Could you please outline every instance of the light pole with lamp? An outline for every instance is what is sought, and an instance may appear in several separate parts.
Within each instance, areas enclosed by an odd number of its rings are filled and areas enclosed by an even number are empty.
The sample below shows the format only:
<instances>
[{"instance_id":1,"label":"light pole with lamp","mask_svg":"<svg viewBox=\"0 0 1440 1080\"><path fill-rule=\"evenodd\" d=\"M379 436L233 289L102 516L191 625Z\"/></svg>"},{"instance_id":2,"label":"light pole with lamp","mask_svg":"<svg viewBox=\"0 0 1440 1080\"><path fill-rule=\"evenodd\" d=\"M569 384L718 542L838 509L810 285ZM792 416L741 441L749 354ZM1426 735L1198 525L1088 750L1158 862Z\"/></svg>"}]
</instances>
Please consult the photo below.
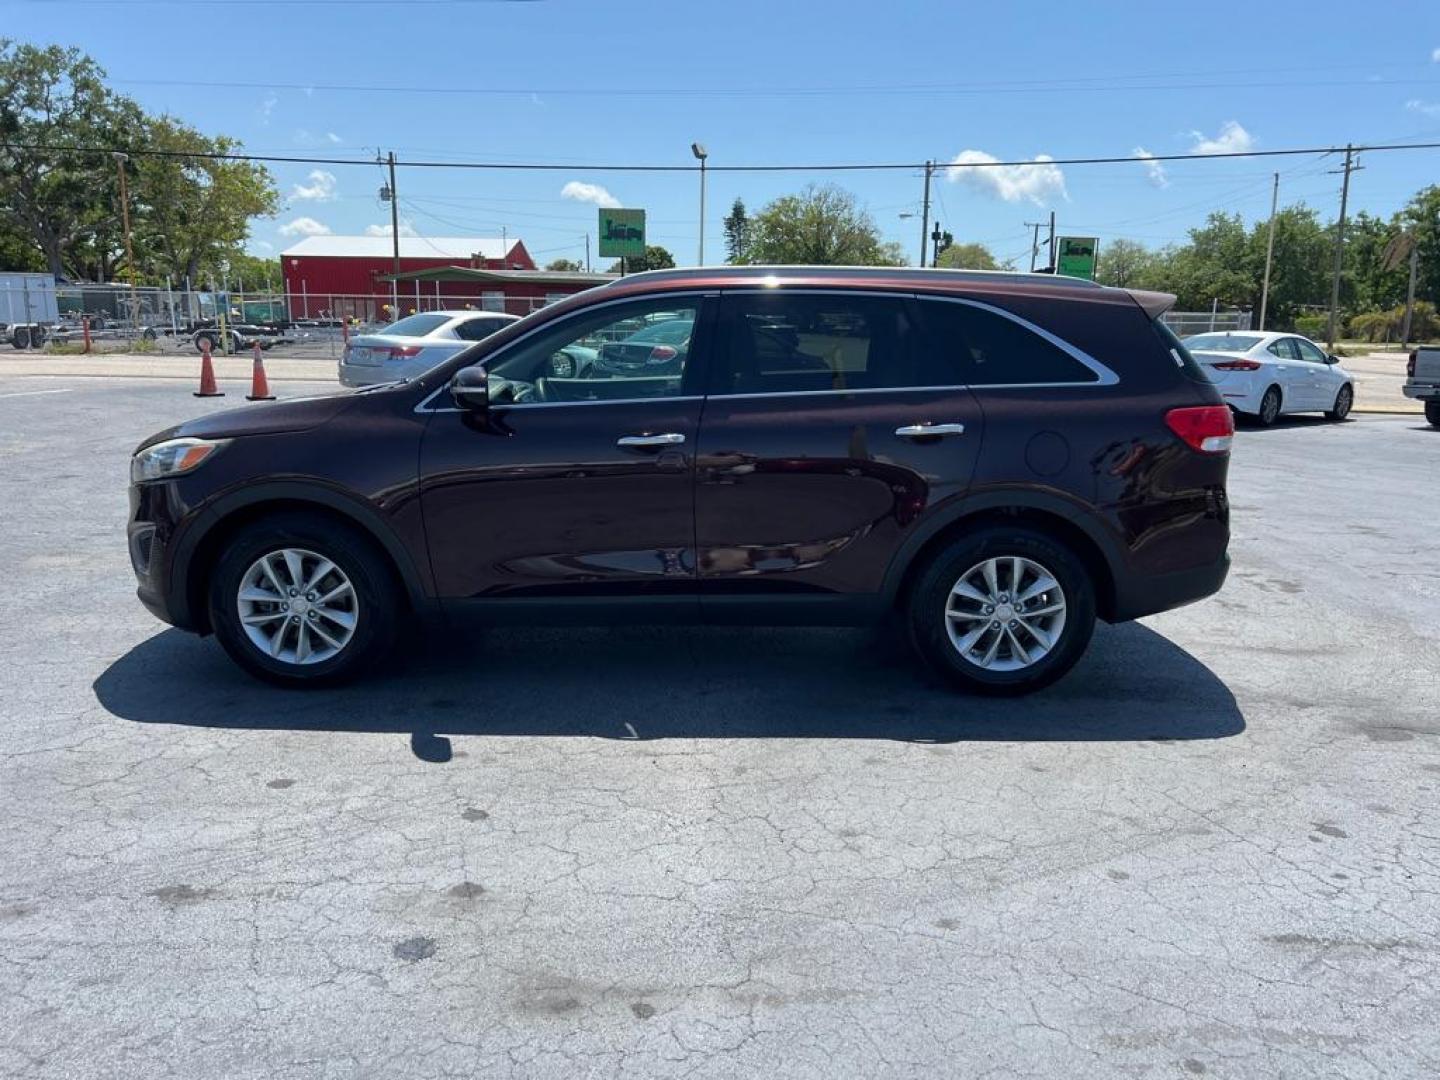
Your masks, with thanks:
<instances>
[{"instance_id":1,"label":"light pole with lamp","mask_svg":"<svg viewBox=\"0 0 1440 1080\"><path fill-rule=\"evenodd\" d=\"M706 190L706 162L708 155L706 148L698 142L694 142L691 147L692 153L699 162L700 176L700 204L698 265L704 266L705 262L704 247L704 237Z\"/></svg>"}]
</instances>

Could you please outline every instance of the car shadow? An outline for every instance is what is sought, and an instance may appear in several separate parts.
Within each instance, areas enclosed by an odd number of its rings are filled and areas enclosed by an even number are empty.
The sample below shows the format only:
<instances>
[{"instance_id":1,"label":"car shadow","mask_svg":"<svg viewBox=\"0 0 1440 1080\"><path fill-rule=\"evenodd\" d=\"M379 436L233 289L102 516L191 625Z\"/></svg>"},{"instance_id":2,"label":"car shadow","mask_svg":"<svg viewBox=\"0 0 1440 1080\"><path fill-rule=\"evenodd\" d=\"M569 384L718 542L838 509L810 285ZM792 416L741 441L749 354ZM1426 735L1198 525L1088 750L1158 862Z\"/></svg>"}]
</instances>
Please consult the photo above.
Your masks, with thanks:
<instances>
[{"instance_id":1,"label":"car shadow","mask_svg":"<svg viewBox=\"0 0 1440 1080\"><path fill-rule=\"evenodd\" d=\"M925 742L1194 740L1229 737L1244 730L1244 719L1229 688L1200 661L1144 625L1099 626L1089 652L1066 678L1040 693L1015 700L956 694L923 671L895 630L732 628L512 628L424 635L388 670L349 687L289 692L258 683L235 667L216 644L173 629L158 633L114 661L92 685L101 706L117 716L140 723L251 730L291 730L410 734L415 754L430 761L449 759L447 735L581 737L621 739L730 738L877 739Z\"/></svg>"},{"instance_id":2,"label":"car shadow","mask_svg":"<svg viewBox=\"0 0 1440 1080\"><path fill-rule=\"evenodd\" d=\"M1320 414L1289 414L1278 417L1270 426L1262 425L1257 419L1237 416L1237 430L1249 434L1255 434L1316 427L1341 426L1352 422L1351 418L1334 422Z\"/></svg>"}]
</instances>

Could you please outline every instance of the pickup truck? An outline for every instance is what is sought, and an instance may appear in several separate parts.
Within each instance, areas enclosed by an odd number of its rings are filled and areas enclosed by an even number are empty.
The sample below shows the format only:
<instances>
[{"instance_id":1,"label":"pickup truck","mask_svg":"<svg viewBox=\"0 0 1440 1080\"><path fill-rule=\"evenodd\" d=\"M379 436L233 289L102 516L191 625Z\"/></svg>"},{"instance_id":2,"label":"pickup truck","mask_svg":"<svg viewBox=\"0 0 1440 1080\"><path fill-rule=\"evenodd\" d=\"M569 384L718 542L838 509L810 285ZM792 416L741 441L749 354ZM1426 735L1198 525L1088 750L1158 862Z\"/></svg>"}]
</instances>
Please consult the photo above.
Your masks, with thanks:
<instances>
[{"instance_id":1,"label":"pickup truck","mask_svg":"<svg viewBox=\"0 0 1440 1080\"><path fill-rule=\"evenodd\" d=\"M1407 379L1403 387L1404 395L1423 402L1427 422L1434 427L1440 428L1440 346L1418 346L1409 355L1407 366Z\"/></svg>"}]
</instances>

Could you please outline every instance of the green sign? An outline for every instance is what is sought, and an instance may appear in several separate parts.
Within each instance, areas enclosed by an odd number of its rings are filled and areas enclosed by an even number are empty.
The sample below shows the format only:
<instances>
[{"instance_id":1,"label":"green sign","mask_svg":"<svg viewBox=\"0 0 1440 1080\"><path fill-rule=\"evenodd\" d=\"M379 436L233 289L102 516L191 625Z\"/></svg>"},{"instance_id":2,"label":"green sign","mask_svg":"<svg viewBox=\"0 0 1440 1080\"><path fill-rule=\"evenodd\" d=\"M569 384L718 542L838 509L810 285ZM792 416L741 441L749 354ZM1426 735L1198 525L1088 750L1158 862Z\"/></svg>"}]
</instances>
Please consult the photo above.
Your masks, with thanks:
<instances>
[{"instance_id":1,"label":"green sign","mask_svg":"<svg viewBox=\"0 0 1440 1080\"><path fill-rule=\"evenodd\" d=\"M1098 247L1098 238L1088 237L1056 237L1056 274L1093 280L1095 276Z\"/></svg>"},{"instance_id":2,"label":"green sign","mask_svg":"<svg viewBox=\"0 0 1440 1080\"><path fill-rule=\"evenodd\" d=\"M643 256L646 250L645 227L645 210L639 209L600 208L599 213L599 256L604 257L628 257Z\"/></svg>"}]
</instances>

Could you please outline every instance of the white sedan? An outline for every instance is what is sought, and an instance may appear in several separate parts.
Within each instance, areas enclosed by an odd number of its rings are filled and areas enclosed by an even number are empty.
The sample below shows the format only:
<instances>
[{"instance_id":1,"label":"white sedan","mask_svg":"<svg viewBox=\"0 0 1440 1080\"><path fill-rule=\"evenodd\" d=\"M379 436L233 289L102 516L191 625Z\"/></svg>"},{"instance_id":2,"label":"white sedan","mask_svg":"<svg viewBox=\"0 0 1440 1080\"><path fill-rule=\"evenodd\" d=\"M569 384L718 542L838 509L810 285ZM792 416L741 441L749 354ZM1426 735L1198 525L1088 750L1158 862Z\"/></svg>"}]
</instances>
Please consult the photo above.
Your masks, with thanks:
<instances>
[{"instance_id":1,"label":"white sedan","mask_svg":"<svg viewBox=\"0 0 1440 1080\"><path fill-rule=\"evenodd\" d=\"M1185 339L1184 344L1231 407L1268 427L1283 413L1323 412L1331 420L1344 420L1354 403L1354 377L1333 357L1307 338L1285 333L1232 331L1199 334Z\"/></svg>"},{"instance_id":2,"label":"white sedan","mask_svg":"<svg viewBox=\"0 0 1440 1080\"><path fill-rule=\"evenodd\" d=\"M517 321L519 316L496 312L472 311L436 311L410 315L377 331L352 337L339 363L339 380L343 386L357 387L415 377L473 344Z\"/></svg>"}]
</instances>

